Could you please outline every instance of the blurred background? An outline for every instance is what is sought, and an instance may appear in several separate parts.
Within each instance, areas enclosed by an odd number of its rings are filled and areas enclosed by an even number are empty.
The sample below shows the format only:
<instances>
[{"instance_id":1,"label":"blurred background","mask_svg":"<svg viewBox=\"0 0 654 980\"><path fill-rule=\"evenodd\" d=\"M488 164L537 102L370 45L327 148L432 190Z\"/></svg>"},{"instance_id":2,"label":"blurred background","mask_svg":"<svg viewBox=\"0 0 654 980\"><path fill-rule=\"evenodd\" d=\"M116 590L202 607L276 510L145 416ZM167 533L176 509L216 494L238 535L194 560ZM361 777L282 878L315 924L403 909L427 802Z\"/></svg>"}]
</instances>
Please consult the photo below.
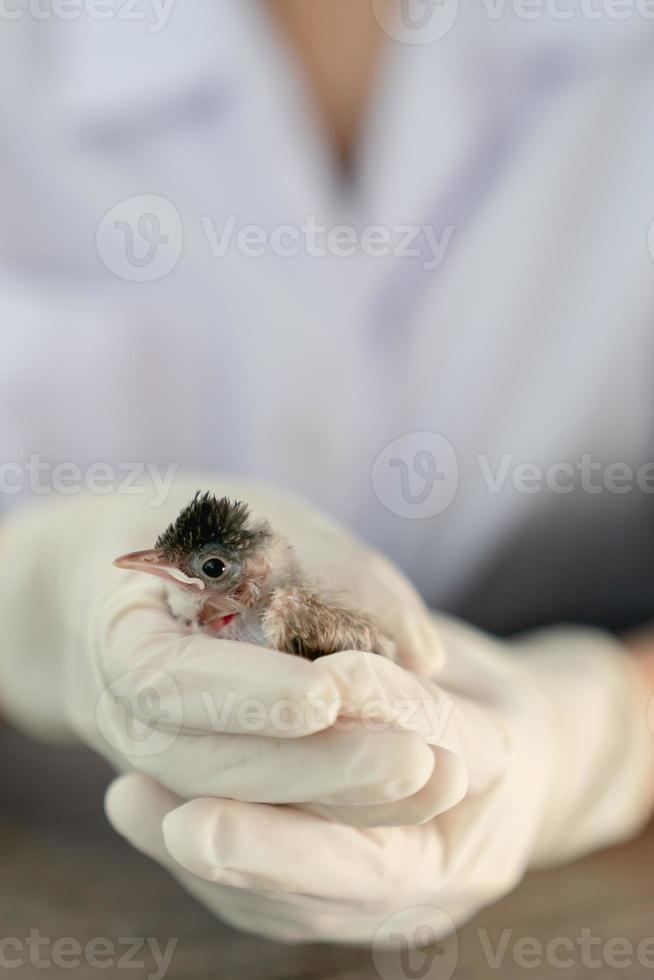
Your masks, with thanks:
<instances>
[{"instance_id":1,"label":"blurred background","mask_svg":"<svg viewBox=\"0 0 654 980\"><path fill-rule=\"evenodd\" d=\"M654 2L648 0L254 0L2 0L0 24L0 515L52 494L153 491L163 499L174 474L189 468L229 470L279 484L329 511L401 565L429 603L503 635L543 623L576 620L622 630L648 621L654 604L654 393ZM36 920L56 935L180 935L172 977L377 977L369 952L277 949L217 925L105 827L101 813L103 767L80 750L44 753L6 731L2 737L4 864L0 920L21 935ZM607 936L641 935L652 908L645 870L653 844L650 838L575 868L538 876L487 916L482 928L512 927L542 939L569 917L577 931L590 921ZM460 949L456 977L487 975L475 925Z\"/></svg>"}]
</instances>

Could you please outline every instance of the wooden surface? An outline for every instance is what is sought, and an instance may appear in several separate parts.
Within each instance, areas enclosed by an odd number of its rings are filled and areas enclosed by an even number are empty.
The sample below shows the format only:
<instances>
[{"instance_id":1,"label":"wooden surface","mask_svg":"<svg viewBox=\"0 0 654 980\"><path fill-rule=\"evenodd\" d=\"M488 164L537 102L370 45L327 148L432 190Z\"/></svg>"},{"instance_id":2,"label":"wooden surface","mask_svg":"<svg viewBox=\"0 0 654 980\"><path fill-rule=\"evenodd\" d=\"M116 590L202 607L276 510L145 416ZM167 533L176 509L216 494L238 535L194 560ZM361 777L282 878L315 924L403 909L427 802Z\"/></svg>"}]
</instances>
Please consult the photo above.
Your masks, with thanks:
<instances>
[{"instance_id":1,"label":"wooden surface","mask_svg":"<svg viewBox=\"0 0 654 980\"><path fill-rule=\"evenodd\" d=\"M7 937L26 938L34 928L50 940L71 937L83 946L95 937L108 937L120 951L125 937L156 937L164 948L171 937L179 938L167 977L171 980L407 980L410 976L422 980L462 980L553 977L610 979L654 978L654 942L637 950L639 942L654 934L654 831L623 847L563 869L530 875L518 890L465 927L429 960L411 960L408 971L397 957L386 958L376 965L369 951L327 946L286 947L229 930L199 907L162 870L132 850L109 829L102 814L102 793L110 775L101 763L85 750L46 749L5 730L0 735L0 942ZM75 978L144 978L156 971L153 959L142 968L38 967L26 962L18 969L0 969L0 976L31 980ZM565 936L574 941L574 952L557 946L553 953L573 965L547 963L546 943ZM488 959L488 951L505 950L501 965ZM543 944L542 965L528 966L539 959L539 943ZM517 941L528 937L535 941L522 946Z\"/></svg>"}]
</instances>

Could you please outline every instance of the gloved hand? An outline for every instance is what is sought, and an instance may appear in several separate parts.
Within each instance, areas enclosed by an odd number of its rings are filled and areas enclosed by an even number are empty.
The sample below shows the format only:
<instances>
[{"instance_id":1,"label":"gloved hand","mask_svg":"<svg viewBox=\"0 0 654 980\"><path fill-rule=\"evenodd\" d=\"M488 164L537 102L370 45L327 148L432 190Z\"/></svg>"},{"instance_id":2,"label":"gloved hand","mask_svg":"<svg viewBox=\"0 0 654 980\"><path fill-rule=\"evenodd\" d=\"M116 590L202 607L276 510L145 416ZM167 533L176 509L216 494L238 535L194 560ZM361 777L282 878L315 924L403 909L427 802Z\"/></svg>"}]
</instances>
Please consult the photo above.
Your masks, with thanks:
<instances>
[{"instance_id":1,"label":"gloved hand","mask_svg":"<svg viewBox=\"0 0 654 980\"><path fill-rule=\"evenodd\" d=\"M432 669L439 658L438 637L420 599L394 567L326 519L295 501L251 486L199 476L179 483L164 506L150 507L144 496L75 497L39 506L0 527L0 712L20 727L47 738L77 735L120 768L149 773L174 792L187 798L208 795L255 801L361 807L355 820L366 823L366 807L391 806L422 791L433 777L435 755L418 733L407 731L371 732L360 724L348 733L334 733L329 712L338 701L337 679L308 661L258 647L188 633L168 612L158 579L112 568L112 559L125 551L149 546L199 486L242 498L293 542L306 569L351 590L353 601L377 616L385 628L398 639L406 663L419 670ZM451 802L449 797L438 802L421 797L419 817ZM299 716L291 717L288 710L304 699Z\"/></svg>"},{"instance_id":2,"label":"gloved hand","mask_svg":"<svg viewBox=\"0 0 654 980\"><path fill-rule=\"evenodd\" d=\"M654 741L647 725L647 689L634 663L611 638L593 630L551 629L503 645L451 619L437 621L447 659L435 685L381 658L344 651L314 664L325 691L333 681L343 718L376 717L380 754L386 750L384 736L397 727L413 725L428 745L437 746L435 775L424 792L441 801L441 814L416 824L416 798L395 804L395 826L360 828L333 822L335 813L318 804L311 810L209 798L186 802L145 776L129 775L116 780L107 796L107 813L115 828L138 848L166 866L209 908L236 927L286 941L372 942L377 949L395 945L402 934L408 943L438 938L515 885L530 865L564 861L630 836L649 818L654 794ZM317 800L324 758L309 749L303 761L312 799ZM388 823L389 809L380 807L381 823ZM268 692L272 698L282 696L281 684ZM448 794L453 804L447 811L443 803ZM341 807L340 818L352 821Z\"/></svg>"}]
</instances>

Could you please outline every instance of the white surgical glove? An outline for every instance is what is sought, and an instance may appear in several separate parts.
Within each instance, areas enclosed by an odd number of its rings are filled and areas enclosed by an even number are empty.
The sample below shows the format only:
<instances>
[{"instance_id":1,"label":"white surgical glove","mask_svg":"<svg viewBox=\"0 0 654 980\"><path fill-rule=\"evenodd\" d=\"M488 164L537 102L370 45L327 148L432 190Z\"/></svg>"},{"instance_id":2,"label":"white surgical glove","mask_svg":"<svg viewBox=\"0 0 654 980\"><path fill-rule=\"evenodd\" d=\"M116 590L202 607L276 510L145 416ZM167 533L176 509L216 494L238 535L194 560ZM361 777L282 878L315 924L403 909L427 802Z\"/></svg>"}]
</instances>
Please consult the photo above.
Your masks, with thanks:
<instances>
[{"instance_id":1,"label":"white surgical glove","mask_svg":"<svg viewBox=\"0 0 654 980\"><path fill-rule=\"evenodd\" d=\"M435 776L423 792L440 801L442 813L417 824L417 796L395 804L393 826L357 827L334 822L335 816L352 824L346 806L326 811L318 793L325 757L309 750L303 762L315 807L272 806L229 799L198 798L187 803L145 776L131 775L117 779L107 795L107 813L114 827L137 847L169 868L203 903L234 926L279 940L371 943L378 948L392 947L402 935L408 944L440 937L515 885L529 866L564 861L630 836L641 827L651 813L654 784L654 743L647 725L646 686L619 645L599 631L555 628L503 645L453 620L438 620L446 661L435 685L379 657L345 651L317 662L313 670L337 688L342 719L369 716L378 727L378 753L385 753L388 734L399 729L414 730L436 750ZM380 823L388 824L389 807L380 807ZM449 794L453 804L447 811L442 804ZM270 803L278 802L279 793L270 792Z\"/></svg>"},{"instance_id":2,"label":"white surgical glove","mask_svg":"<svg viewBox=\"0 0 654 980\"><path fill-rule=\"evenodd\" d=\"M451 804L451 797L434 798L435 754L414 731L371 732L361 723L348 733L334 732L330 713L339 700L338 679L310 662L259 647L189 633L168 613L159 579L113 568L112 559L126 551L148 547L199 487L245 499L293 542L306 569L351 590L353 601L375 615L398 640L406 662L423 672L440 660L437 634L418 595L392 566L328 520L294 500L233 481L197 475L192 482L180 480L164 505L155 507L143 496L77 497L37 506L0 527L0 705L4 714L19 727L46 738L78 736L110 760L117 769L147 772L181 797L211 796L279 803L310 803L356 810L353 820L365 824L378 809L415 796L416 820Z\"/></svg>"}]
</instances>

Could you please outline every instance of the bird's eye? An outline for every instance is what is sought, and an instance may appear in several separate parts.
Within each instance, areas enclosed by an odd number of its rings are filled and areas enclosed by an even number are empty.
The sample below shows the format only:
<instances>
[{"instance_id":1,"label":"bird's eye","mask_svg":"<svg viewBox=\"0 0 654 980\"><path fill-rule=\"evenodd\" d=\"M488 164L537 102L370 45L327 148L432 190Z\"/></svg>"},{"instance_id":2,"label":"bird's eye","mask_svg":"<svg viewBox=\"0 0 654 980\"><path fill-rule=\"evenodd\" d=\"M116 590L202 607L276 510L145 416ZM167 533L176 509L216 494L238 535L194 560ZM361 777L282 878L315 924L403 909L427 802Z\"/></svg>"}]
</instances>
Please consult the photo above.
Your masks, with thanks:
<instances>
[{"instance_id":1,"label":"bird's eye","mask_svg":"<svg viewBox=\"0 0 654 980\"><path fill-rule=\"evenodd\" d=\"M226 566L222 560L214 557L207 560L202 567L202 571L207 578L216 579L221 577L225 571Z\"/></svg>"}]
</instances>

